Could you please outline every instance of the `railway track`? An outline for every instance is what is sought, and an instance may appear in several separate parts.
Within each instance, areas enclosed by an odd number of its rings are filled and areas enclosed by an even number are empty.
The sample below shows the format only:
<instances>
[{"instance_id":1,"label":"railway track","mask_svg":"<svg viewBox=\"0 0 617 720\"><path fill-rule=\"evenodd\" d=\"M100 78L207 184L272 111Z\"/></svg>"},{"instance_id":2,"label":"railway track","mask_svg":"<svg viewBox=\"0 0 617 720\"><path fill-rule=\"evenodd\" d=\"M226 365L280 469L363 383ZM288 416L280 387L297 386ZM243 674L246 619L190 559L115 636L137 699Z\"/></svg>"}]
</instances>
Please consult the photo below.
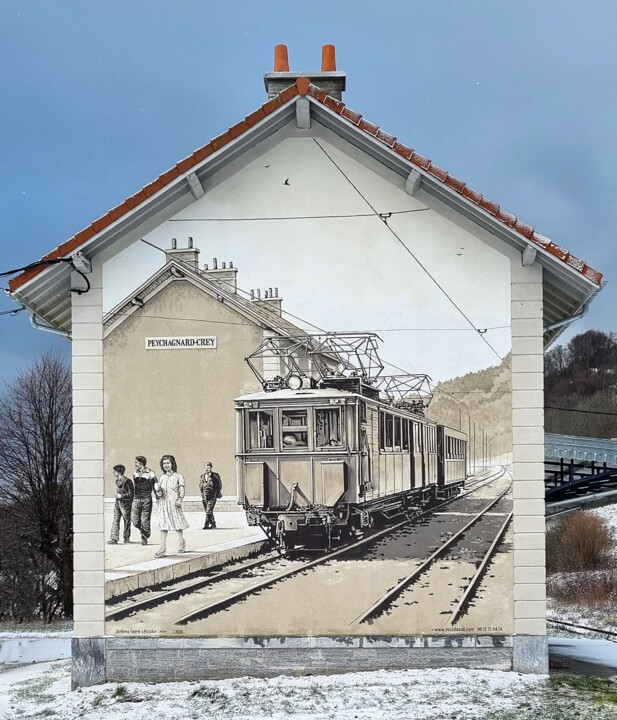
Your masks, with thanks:
<instances>
[{"instance_id":1,"label":"railway track","mask_svg":"<svg viewBox=\"0 0 617 720\"><path fill-rule=\"evenodd\" d=\"M229 581L236 585L232 591L210 599L175 619L173 625L184 625L207 617L212 614L220 611L249 596L257 593L282 581L373 543L447 506L455 500L468 495L478 489L501 478L507 472L501 467L494 474L475 483L455 498L451 498L425 511L414 515L347 545L308 561L283 557L274 552L258 559L235 564L231 568L175 583L170 587L156 591L146 591L140 596L134 596L118 603L106 613L106 620L119 620L195 593ZM500 493L499 499L506 493Z\"/></svg>"},{"instance_id":2,"label":"railway track","mask_svg":"<svg viewBox=\"0 0 617 720\"><path fill-rule=\"evenodd\" d=\"M591 632L606 637L606 639L617 643L617 632L610 631L591 627L589 626L583 625L547 618L547 623L556 627L572 631L577 634L587 634L585 633L578 633L577 630L582 630L587 632Z\"/></svg>"},{"instance_id":3,"label":"railway track","mask_svg":"<svg viewBox=\"0 0 617 720\"><path fill-rule=\"evenodd\" d=\"M470 520L467 524L438 547L423 563L382 596L367 610L352 621L350 625L365 623L377 617L387 610L405 590L409 589L415 583L467 533L482 520L491 509L507 494L512 483ZM478 586L512 518L512 512L510 512L494 537L489 548L482 558L474 575L465 589L463 595L449 618L449 624L454 625L456 621L464 612L469 603L474 596Z\"/></svg>"}]
</instances>

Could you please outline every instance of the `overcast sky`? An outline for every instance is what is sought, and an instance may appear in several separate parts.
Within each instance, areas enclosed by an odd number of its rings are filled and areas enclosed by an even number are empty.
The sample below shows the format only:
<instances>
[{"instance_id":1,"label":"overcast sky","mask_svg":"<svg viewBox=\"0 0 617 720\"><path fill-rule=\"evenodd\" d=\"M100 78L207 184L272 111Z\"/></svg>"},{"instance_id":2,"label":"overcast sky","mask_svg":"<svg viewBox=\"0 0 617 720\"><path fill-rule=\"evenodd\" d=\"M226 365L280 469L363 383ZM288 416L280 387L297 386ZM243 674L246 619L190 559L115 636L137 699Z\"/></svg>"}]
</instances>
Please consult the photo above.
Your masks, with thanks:
<instances>
[{"instance_id":1,"label":"overcast sky","mask_svg":"<svg viewBox=\"0 0 617 720\"><path fill-rule=\"evenodd\" d=\"M614 169L617 165L617 95L616 70L617 4L612 0L583 3L566 0L503 2L496 0L421 2L407 0L380 5L370 1L254 2L219 3L200 1L1 1L0 6L0 269L9 270L39 258L260 105L265 98L262 74L272 69L274 44L288 43L291 69L319 70L321 44L336 44L338 68L348 73L345 103L598 269L611 281L593 304L586 319L575 324L567 337L592 327L613 332L617 292L613 277L617 252L613 237L617 223ZM0 373L6 380L50 346L68 354L68 343L31 329L26 314L0 317ZM301 313L288 289L285 304ZM0 312L15 305L0 296Z\"/></svg>"}]
</instances>

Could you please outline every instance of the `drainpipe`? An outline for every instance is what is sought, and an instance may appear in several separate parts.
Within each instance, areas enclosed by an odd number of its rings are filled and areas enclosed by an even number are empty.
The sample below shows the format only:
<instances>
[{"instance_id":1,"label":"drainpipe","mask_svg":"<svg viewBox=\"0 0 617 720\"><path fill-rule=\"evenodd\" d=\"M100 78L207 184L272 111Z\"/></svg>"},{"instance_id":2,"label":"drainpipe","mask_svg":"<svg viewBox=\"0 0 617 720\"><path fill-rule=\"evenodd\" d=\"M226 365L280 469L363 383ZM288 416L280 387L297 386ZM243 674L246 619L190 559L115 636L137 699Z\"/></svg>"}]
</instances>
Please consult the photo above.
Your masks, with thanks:
<instances>
[{"instance_id":1,"label":"drainpipe","mask_svg":"<svg viewBox=\"0 0 617 720\"><path fill-rule=\"evenodd\" d=\"M34 313L29 311L30 322L31 326L36 329L41 331L46 332L63 337L69 341L71 340L71 333L65 330L54 328L48 325L39 323Z\"/></svg>"},{"instance_id":2,"label":"drainpipe","mask_svg":"<svg viewBox=\"0 0 617 720\"><path fill-rule=\"evenodd\" d=\"M561 327L569 325L573 322L582 318L588 313L589 306L598 294L605 286L607 283L603 280L594 292L586 301L578 313L570 317L545 326L543 332L546 333Z\"/></svg>"},{"instance_id":3,"label":"drainpipe","mask_svg":"<svg viewBox=\"0 0 617 720\"><path fill-rule=\"evenodd\" d=\"M570 324L586 316L589 308L589 302L588 300L582 308L580 312L572 316L550 324L544 327L543 332L546 333L559 328Z\"/></svg>"}]
</instances>

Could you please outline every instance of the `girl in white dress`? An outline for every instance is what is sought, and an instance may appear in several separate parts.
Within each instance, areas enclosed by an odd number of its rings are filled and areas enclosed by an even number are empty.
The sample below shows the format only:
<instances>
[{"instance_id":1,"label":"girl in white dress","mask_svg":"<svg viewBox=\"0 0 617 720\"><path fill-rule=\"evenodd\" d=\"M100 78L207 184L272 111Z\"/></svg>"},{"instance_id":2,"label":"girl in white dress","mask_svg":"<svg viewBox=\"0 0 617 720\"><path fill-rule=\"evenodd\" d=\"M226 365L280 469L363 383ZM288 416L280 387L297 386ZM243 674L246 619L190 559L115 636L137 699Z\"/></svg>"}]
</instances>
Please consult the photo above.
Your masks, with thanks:
<instances>
[{"instance_id":1,"label":"girl in white dress","mask_svg":"<svg viewBox=\"0 0 617 720\"><path fill-rule=\"evenodd\" d=\"M166 553L167 534L169 530L175 530L178 535L178 553L185 553L185 541L183 535L183 530L188 528L189 524L182 510L182 500L185 494L185 481L183 476L177 472L177 465L173 455L165 455L161 458L160 465L163 474L153 487L157 499L158 519L159 528L161 533L160 546L159 550L155 553L155 557L163 557Z\"/></svg>"}]
</instances>

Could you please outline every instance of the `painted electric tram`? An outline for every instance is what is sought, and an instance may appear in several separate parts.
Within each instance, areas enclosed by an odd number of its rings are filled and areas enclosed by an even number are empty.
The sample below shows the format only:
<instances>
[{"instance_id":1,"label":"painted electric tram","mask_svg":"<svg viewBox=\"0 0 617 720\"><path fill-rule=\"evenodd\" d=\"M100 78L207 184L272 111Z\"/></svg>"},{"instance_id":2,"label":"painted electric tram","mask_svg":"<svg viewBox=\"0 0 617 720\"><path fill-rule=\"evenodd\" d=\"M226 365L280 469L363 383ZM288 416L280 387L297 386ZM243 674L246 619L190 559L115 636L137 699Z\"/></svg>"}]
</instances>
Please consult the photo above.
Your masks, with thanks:
<instances>
[{"instance_id":1,"label":"painted electric tram","mask_svg":"<svg viewBox=\"0 0 617 720\"><path fill-rule=\"evenodd\" d=\"M414 512L436 501L456 494L466 480L466 434L428 420L422 411L426 404L417 391L394 402L368 381L370 376L364 369L352 370L351 375L332 369L330 359L339 357L340 348L328 352L311 337L310 352L328 360L320 370L318 379L299 369L300 363L286 364L287 373L267 381L262 370L256 370L266 390L236 398L238 503L245 507L249 524L261 526L282 552L295 548L326 547L350 534L358 534L375 522Z\"/></svg>"}]
</instances>

